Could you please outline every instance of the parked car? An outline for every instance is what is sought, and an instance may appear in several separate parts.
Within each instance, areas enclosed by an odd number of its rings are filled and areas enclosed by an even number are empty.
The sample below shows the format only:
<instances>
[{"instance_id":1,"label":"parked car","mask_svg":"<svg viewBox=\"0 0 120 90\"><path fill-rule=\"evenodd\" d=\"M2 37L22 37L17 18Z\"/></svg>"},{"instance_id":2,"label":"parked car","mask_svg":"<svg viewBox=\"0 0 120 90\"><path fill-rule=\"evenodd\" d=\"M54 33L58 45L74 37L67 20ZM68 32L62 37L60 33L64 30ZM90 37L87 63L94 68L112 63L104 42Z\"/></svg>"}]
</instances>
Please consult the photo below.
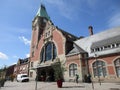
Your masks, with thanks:
<instances>
[{"instance_id":1,"label":"parked car","mask_svg":"<svg viewBox=\"0 0 120 90\"><path fill-rule=\"evenodd\" d=\"M17 81L20 82L28 82L29 80L29 78L27 74L18 74L17 77Z\"/></svg>"}]
</instances>

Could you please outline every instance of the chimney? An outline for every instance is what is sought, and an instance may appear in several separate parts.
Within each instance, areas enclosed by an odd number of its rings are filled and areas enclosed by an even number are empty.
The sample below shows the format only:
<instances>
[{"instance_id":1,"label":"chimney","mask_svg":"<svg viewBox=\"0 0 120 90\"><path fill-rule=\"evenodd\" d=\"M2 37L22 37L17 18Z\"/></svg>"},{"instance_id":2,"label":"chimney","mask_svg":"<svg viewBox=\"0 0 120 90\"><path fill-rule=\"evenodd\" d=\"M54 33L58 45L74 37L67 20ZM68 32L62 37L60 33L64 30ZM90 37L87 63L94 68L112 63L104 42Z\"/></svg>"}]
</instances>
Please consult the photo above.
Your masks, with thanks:
<instances>
[{"instance_id":1,"label":"chimney","mask_svg":"<svg viewBox=\"0 0 120 90\"><path fill-rule=\"evenodd\" d=\"M90 36L93 35L93 27L91 26L88 27L90 35Z\"/></svg>"}]
</instances>

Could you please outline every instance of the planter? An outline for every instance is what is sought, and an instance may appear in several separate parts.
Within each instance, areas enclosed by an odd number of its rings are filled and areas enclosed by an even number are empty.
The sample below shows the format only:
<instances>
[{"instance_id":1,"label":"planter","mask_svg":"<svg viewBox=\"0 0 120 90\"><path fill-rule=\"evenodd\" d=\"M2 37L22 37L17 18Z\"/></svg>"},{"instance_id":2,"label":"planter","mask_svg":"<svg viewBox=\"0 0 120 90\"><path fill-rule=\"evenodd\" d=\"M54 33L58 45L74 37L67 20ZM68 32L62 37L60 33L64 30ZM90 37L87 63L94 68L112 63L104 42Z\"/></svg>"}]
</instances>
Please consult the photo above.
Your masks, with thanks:
<instances>
[{"instance_id":1,"label":"planter","mask_svg":"<svg viewBox=\"0 0 120 90\"><path fill-rule=\"evenodd\" d=\"M57 80L57 84L58 88L62 88L62 80Z\"/></svg>"},{"instance_id":2,"label":"planter","mask_svg":"<svg viewBox=\"0 0 120 90\"><path fill-rule=\"evenodd\" d=\"M52 65L52 66L54 70L55 82L56 80L58 88L62 88L63 81L64 79L63 78L63 74L65 70L63 66L62 66L60 61L55 63ZM56 59L56 61L57 61L57 60Z\"/></svg>"}]
</instances>

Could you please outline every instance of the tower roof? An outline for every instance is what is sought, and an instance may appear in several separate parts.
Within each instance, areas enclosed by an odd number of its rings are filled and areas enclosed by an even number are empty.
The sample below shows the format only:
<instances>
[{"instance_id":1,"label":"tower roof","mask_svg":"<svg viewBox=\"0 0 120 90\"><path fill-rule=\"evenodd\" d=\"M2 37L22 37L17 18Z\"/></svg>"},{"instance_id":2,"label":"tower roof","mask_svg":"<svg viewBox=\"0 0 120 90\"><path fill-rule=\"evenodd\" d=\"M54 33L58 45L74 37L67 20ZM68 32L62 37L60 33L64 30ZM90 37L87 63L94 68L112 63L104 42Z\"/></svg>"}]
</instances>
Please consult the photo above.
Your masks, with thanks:
<instances>
[{"instance_id":1,"label":"tower roof","mask_svg":"<svg viewBox=\"0 0 120 90\"><path fill-rule=\"evenodd\" d=\"M47 13L45 6L41 4L40 8L39 8L37 13L36 16L44 17L48 19L49 21L50 19L50 18Z\"/></svg>"}]
</instances>

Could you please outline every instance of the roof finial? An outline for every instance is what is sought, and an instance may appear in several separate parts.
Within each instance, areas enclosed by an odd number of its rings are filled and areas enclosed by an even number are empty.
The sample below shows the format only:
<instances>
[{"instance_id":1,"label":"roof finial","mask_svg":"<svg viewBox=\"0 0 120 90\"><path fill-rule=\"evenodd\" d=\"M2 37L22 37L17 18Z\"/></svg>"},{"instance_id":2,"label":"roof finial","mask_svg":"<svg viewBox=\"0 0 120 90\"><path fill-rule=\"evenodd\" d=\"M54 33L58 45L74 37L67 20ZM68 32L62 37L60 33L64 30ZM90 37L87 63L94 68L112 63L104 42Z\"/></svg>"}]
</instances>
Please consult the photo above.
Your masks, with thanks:
<instances>
[{"instance_id":1,"label":"roof finial","mask_svg":"<svg viewBox=\"0 0 120 90\"><path fill-rule=\"evenodd\" d=\"M50 20L50 18L47 13L47 12L45 7L42 3L41 6L40 6L36 15L37 16L44 17L49 20Z\"/></svg>"}]
</instances>

